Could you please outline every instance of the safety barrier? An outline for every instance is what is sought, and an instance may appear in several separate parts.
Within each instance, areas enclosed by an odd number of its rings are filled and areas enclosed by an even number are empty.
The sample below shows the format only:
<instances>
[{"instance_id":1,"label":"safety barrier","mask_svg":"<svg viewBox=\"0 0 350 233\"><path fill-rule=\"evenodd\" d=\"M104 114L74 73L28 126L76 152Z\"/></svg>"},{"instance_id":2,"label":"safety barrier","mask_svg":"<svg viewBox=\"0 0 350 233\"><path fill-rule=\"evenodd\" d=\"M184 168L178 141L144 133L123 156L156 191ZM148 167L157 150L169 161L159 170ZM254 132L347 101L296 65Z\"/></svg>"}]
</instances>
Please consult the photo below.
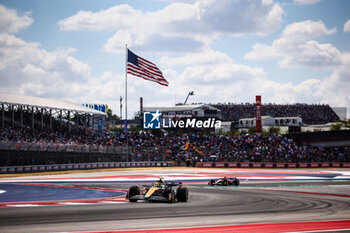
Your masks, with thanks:
<instances>
[{"instance_id":1,"label":"safety barrier","mask_svg":"<svg viewBox=\"0 0 350 233\"><path fill-rule=\"evenodd\" d=\"M247 162L197 162L195 167L214 168L336 168L350 168L350 163L342 162L322 162L300 163L268 163L270 162L265 163Z\"/></svg>"},{"instance_id":2,"label":"safety barrier","mask_svg":"<svg viewBox=\"0 0 350 233\"><path fill-rule=\"evenodd\" d=\"M68 164L87 163L110 162L126 162L135 161L139 162L148 161L167 161L166 153L167 149L166 148L152 147L149 146L145 147L129 145L130 146L122 145L72 145L48 143L38 143L14 142L0 141L0 167L43 165L52 164Z\"/></svg>"},{"instance_id":3,"label":"safety barrier","mask_svg":"<svg viewBox=\"0 0 350 233\"><path fill-rule=\"evenodd\" d=\"M24 173L37 172L57 171L76 170L98 169L109 168L126 168L149 167L170 167L174 164L170 161L151 162L145 161L147 162L107 162L95 163L73 164L62 164L44 165L22 166L0 167L0 174Z\"/></svg>"}]
</instances>

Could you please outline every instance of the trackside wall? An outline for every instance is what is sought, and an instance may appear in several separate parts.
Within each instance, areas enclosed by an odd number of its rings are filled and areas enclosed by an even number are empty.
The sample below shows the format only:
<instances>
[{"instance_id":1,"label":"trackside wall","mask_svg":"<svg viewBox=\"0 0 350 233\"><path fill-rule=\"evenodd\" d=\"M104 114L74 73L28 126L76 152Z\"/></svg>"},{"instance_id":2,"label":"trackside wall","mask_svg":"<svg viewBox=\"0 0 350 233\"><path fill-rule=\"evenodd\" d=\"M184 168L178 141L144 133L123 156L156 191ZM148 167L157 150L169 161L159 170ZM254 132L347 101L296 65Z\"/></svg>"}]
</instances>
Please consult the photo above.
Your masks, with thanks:
<instances>
[{"instance_id":1,"label":"trackside wall","mask_svg":"<svg viewBox=\"0 0 350 233\"><path fill-rule=\"evenodd\" d=\"M322 162L300 163L264 163L244 162L197 162L195 167L214 168L341 168L350 168L350 163L336 162Z\"/></svg>"}]
</instances>

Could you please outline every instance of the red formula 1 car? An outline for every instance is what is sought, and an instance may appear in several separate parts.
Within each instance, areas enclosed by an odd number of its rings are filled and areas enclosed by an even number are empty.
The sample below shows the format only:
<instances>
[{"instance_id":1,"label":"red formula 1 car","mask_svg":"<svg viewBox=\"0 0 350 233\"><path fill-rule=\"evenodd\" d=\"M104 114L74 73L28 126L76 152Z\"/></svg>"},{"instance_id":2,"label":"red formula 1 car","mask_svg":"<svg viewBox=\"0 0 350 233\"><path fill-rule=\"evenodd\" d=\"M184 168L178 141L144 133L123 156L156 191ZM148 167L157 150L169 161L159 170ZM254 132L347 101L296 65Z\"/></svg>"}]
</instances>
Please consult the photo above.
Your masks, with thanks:
<instances>
[{"instance_id":1,"label":"red formula 1 car","mask_svg":"<svg viewBox=\"0 0 350 233\"><path fill-rule=\"evenodd\" d=\"M224 177L217 180L215 180L213 179L208 182L208 185L215 186L215 185L228 186L230 185L239 186L240 182L239 181L236 177L225 177L227 176Z\"/></svg>"}]
</instances>

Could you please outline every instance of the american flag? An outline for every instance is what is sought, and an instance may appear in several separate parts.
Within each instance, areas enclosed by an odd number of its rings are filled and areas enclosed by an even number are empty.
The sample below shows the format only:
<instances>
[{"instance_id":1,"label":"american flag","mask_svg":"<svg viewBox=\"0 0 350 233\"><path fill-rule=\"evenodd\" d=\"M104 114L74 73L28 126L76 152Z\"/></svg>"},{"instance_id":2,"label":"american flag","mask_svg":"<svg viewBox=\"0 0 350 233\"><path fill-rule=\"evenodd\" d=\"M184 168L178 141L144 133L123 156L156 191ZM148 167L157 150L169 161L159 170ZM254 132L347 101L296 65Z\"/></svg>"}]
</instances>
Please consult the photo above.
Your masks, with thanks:
<instances>
[{"instance_id":1,"label":"american flag","mask_svg":"<svg viewBox=\"0 0 350 233\"><path fill-rule=\"evenodd\" d=\"M164 86L168 86L168 81L164 78L162 73L155 64L135 54L128 49L127 50L128 54L127 55L127 73L130 74L140 77L146 80L152 81Z\"/></svg>"}]
</instances>

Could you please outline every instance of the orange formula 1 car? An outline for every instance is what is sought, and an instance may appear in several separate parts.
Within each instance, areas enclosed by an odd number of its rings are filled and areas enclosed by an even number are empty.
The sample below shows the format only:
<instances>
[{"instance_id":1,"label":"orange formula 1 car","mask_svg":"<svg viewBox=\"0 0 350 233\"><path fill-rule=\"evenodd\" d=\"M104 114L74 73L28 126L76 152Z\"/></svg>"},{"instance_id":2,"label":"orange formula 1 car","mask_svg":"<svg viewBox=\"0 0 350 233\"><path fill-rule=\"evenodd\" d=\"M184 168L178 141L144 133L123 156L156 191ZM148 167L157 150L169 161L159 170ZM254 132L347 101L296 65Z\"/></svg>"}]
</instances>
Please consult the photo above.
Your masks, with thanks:
<instances>
[{"instance_id":1,"label":"orange formula 1 car","mask_svg":"<svg viewBox=\"0 0 350 233\"><path fill-rule=\"evenodd\" d=\"M187 202L188 198L188 190L186 187L182 187L182 182L165 182L161 177L159 180L151 185L144 185L144 189L140 190L139 186L132 186L130 187L126 197L130 202L136 202L139 200L144 200L152 202L167 202L171 203L178 202Z\"/></svg>"}]
</instances>

